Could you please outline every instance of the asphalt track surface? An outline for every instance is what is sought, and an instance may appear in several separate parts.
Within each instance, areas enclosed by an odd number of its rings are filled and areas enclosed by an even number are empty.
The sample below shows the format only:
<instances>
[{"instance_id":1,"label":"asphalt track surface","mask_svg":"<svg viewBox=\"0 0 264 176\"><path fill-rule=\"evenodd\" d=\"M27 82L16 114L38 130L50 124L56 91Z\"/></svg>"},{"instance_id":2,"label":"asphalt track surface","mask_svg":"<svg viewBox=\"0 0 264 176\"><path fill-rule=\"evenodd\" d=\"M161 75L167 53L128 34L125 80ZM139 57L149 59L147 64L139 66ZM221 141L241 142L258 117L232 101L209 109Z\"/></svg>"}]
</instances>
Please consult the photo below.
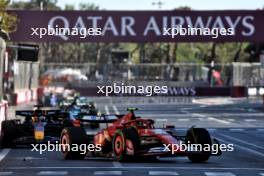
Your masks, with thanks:
<instances>
[{"instance_id":1,"label":"asphalt track surface","mask_svg":"<svg viewBox=\"0 0 264 176\"><path fill-rule=\"evenodd\" d=\"M156 161L140 161L123 163L117 162L110 158L86 158L85 160L71 161L65 161L59 152L46 152L41 155L37 152L33 152L28 148L4 149L0 151L0 175L68 175L72 176L97 175L104 175L108 176L113 175L135 176L158 175L208 176L264 176L264 106L258 102L250 102L247 100L243 100L216 98L201 98L195 99L187 98L114 98L95 98L96 105L102 113L109 114L121 114L126 113L126 107L139 107L137 114L145 118L151 118L156 120L156 126L163 126L165 123L174 124L177 129L184 132L187 128L194 125L207 128L212 136L216 138L222 143L230 143L234 144L234 151L230 152L224 152L222 156L218 157L211 157L207 163L197 164L191 163L186 157L170 158L161 158Z\"/></svg>"}]
</instances>

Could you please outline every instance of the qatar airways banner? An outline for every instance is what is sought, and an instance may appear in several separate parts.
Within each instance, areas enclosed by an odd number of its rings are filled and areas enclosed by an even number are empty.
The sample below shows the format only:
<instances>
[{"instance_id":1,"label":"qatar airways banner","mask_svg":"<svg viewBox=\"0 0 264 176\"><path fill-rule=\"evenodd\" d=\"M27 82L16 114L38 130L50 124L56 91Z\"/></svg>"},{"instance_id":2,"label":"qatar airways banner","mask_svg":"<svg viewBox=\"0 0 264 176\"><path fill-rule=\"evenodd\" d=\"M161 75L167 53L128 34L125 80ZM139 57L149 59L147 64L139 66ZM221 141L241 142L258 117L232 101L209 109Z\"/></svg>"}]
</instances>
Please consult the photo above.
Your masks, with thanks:
<instances>
[{"instance_id":1,"label":"qatar airways banner","mask_svg":"<svg viewBox=\"0 0 264 176\"><path fill-rule=\"evenodd\" d=\"M238 42L242 41L253 42L264 42L264 10L257 11L15 11L9 12L17 15L19 21L17 27L17 31L9 35L12 41L25 42L31 41L34 42L206 42L210 41L225 42Z\"/></svg>"}]
</instances>

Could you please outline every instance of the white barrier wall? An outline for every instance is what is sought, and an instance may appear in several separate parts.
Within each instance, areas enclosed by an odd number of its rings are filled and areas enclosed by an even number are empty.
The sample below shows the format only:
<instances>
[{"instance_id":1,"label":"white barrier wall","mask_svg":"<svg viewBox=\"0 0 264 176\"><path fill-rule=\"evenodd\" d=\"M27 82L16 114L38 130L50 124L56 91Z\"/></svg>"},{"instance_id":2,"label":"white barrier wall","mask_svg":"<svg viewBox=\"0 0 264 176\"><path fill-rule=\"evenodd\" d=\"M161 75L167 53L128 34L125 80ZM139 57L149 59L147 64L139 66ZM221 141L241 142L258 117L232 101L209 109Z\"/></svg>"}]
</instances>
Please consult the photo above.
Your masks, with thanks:
<instances>
[{"instance_id":1,"label":"white barrier wall","mask_svg":"<svg viewBox=\"0 0 264 176\"><path fill-rule=\"evenodd\" d=\"M16 90L16 92L15 92L17 95L16 101L16 105L24 103L27 103L32 101L36 101L37 99L37 89L28 90L24 89L25 90Z\"/></svg>"},{"instance_id":2,"label":"white barrier wall","mask_svg":"<svg viewBox=\"0 0 264 176\"><path fill-rule=\"evenodd\" d=\"M3 120L6 120L7 116L6 118L7 114L7 106L8 108L7 102L0 102L0 135L1 133L1 125Z\"/></svg>"}]
</instances>

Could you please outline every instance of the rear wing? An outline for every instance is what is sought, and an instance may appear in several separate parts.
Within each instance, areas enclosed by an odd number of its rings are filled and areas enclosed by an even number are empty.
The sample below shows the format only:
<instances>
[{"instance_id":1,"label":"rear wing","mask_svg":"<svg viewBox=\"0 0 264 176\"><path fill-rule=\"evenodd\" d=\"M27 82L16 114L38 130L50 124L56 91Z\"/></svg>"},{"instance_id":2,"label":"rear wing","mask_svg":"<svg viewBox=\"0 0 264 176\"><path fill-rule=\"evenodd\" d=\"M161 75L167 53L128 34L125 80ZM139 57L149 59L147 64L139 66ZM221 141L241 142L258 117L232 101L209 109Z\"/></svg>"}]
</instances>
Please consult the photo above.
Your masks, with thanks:
<instances>
[{"instance_id":1,"label":"rear wing","mask_svg":"<svg viewBox=\"0 0 264 176\"><path fill-rule=\"evenodd\" d=\"M22 116L26 117L31 116L56 116L61 114L61 111L59 110L34 110L36 111L32 110L18 110L20 111L16 111L15 115L18 116Z\"/></svg>"},{"instance_id":2,"label":"rear wing","mask_svg":"<svg viewBox=\"0 0 264 176\"><path fill-rule=\"evenodd\" d=\"M33 115L33 111L29 111L31 110L27 111L16 111L15 114L17 116L32 116Z\"/></svg>"},{"instance_id":3,"label":"rear wing","mask_svg":"<svg viewBox=\"0 0 264 176\"><path fill-rule=\"evenodd\" d=\"M78 119L85 122L96 123L112 123L118 120L119 118L118 116L114 115L104 115L100 116L92 115L85 115L80 118Z\"/></svg>"}]
</instances>

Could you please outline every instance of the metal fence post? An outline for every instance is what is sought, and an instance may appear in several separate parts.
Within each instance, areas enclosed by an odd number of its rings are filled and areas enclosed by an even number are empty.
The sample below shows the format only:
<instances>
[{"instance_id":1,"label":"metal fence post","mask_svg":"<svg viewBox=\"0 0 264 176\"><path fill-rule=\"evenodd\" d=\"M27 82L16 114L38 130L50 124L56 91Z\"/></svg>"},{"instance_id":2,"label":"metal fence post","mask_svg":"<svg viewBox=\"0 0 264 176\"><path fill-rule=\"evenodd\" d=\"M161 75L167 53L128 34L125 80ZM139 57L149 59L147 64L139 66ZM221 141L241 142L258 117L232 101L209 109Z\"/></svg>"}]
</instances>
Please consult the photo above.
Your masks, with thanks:
<instances>
[{"instance_id":1,"label":"metal fence post","mask_svg":"<svg viewBox=\"0 0 264 176\"><path fill-rule=\"evenodd\" d=\"M4 60L5 54L6 44L5 40L1 37L0 38L0 102L2 101L3 95L3 81L4 65Z\"/></svg>"}]
</instances>

